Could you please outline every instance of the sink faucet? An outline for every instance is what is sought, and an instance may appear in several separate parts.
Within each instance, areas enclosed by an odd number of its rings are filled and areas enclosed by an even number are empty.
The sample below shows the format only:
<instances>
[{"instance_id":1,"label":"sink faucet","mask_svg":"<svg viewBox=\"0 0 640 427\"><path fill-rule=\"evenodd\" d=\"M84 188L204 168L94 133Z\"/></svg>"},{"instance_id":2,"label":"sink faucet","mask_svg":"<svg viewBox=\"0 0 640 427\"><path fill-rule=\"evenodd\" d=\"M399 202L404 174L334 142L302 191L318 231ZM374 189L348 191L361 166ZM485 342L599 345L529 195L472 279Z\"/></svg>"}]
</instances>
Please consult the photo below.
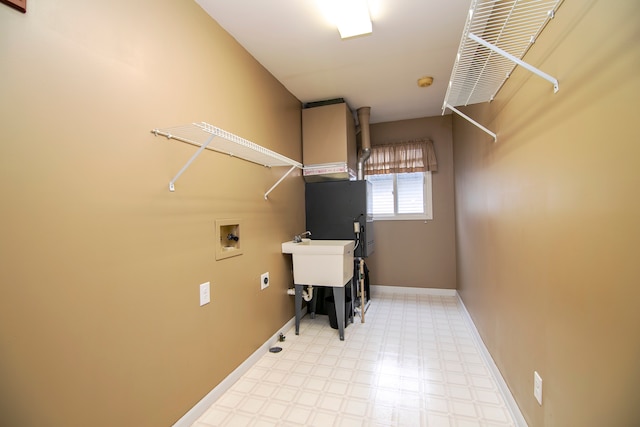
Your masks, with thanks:
<instances>
[{"instance_id":1,"label":"sink faucet","mask_svg":"<svg viewBox=\"0 0 640 427\"><path fill-rule=\"evenodd\" d=\"M298 243L302 242L303 237L307 236L307 237L311 236L311 232L309 231L305 231L305 232L295 236L294 237L293 239L294 243Z\"/></svg>"}]
</instances>

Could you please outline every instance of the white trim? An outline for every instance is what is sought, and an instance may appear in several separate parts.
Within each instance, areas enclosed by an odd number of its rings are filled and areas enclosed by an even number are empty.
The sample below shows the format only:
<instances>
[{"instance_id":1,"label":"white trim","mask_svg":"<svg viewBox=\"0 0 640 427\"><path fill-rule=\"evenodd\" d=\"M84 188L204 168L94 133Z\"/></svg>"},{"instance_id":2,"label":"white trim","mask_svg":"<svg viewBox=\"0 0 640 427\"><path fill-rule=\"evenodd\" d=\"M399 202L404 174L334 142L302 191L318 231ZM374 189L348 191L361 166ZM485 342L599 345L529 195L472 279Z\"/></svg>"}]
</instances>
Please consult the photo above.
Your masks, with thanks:
<instances>
[{"instance_id":1,"label":"white trim","mask_svg":"<svg viewBox=\"0 0 640 427\"><path fill-rule=\"evenodd\" d=\"M372 298L377 294L398 294L415 293L427 295L446 296L457 296L457 291L454 289L428 288L404 287L397 286L375 285L370 285Z\"/></svg>"},{"instance_id":2,"label":"white trim","mask_svg":"<svg viewBox=\"0 0 640 427\"><path fill-rule=\"evenodd\" d=\"M289 331L295 324L295 316L283 326L248 358L205 396L172 426L175 427L190 427L205 413L210 406L228 390L229 390L234 383L240 379L242 375L248 371L279 339L279 334ZM306 312L306 308L303 308L303 316Z\"/></svg>"},{"instance_id":3,"label":"white trim","mask_svg":"<svg viewBox=\"0 0 640 427\"><path fill-rule=\"evenodd\" d=\"M421 221L425 222L433 220L433 218L429 216L422 214L399 214L395 215L382 215L374 216L373 219L375 222L386 221Z\"/></svg>"},{"instance_id":4,"label":"white trim","mask_svg":"<svg viewBox=\"0 0 640 427\"><path fill-rule=\"evenodd\" d=\"M490 353L486 347L476 327L459 294L456 292L457 297L463 312L463 316L479 349L481 354L496 382L499 390L515 422L518 427L529 427L521 412L513 396L500 371L494 361Z\"/></svg>"}]
</instances>

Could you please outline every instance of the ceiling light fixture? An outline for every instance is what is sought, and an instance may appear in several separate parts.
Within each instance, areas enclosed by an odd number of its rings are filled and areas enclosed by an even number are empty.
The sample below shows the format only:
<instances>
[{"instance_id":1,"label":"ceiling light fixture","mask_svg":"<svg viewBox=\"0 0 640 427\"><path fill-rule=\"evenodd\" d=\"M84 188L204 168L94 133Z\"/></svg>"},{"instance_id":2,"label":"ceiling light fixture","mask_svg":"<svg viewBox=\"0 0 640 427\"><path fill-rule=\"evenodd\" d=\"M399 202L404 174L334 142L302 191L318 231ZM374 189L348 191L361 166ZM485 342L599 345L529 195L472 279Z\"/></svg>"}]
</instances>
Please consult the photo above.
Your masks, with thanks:
<instances>
[{"instance_id":1,"label":"ceiling light fixture","mask_svg":"<svg viewBox=\"0 0 640 427\"><path fill-rule=\"evenodd\" d=\"M329 16L331 20L338 28L340 35L343 39L371 33L372 27L367 0L324 0L318 2L325 11L325 15Z\"/></svg>"},{"instance_id":2,"label":"ceiling light fixture","mask_svg":"<svg viewBox=\"0 0 640 427\"><path fill-rule=\"evenodd\" d=\"M433 82L433 77L429 76L425 76L420 78L417 80L417 85L420 87L429 87Z\"/></svg>"}]
</instances>

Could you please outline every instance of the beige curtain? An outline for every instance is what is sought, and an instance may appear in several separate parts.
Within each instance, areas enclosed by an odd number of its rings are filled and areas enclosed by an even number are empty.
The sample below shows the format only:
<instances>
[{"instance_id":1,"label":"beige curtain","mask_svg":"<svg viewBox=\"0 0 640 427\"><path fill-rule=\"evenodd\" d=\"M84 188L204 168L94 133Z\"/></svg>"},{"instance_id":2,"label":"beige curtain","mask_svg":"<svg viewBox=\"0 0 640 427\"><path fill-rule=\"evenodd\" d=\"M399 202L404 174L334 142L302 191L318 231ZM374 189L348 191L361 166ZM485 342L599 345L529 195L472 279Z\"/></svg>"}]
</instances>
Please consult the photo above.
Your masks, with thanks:
<instances>
[{"instance_id":1,"label":"beige curtain","mask_svg":"<svg viewBox=\"0 0 640 427\"><path fill-rule=\"evenodd\" d=\"M370 158L365 163L365 174L369 175L414 172L437 171L437 163L434 146L432 141L428 139L419 139L372 146Z\"/></svg>"}]
</instances>

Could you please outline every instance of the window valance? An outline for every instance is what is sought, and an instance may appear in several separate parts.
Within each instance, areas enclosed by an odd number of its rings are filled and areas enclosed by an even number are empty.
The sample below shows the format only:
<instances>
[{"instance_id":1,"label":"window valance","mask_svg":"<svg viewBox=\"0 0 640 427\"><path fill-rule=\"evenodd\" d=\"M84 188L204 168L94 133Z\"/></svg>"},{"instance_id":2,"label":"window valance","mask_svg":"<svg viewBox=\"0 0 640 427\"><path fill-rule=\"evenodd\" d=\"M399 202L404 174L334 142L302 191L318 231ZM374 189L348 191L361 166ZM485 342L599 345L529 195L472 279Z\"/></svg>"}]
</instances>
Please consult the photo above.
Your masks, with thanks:
<instances>
[{"instance_id":1,"label":"window valance","mask_svg":"<svg viewBox=\"0 0 640 427\"><path fill-rule=\"evenodd\" d=\"M375 175L396 173L437 171L437 161L434 146L432 140L426 139L419 139L371 146L371 154L365 165L365 174L370 175Z\"/></svg>"}]
</instances>

